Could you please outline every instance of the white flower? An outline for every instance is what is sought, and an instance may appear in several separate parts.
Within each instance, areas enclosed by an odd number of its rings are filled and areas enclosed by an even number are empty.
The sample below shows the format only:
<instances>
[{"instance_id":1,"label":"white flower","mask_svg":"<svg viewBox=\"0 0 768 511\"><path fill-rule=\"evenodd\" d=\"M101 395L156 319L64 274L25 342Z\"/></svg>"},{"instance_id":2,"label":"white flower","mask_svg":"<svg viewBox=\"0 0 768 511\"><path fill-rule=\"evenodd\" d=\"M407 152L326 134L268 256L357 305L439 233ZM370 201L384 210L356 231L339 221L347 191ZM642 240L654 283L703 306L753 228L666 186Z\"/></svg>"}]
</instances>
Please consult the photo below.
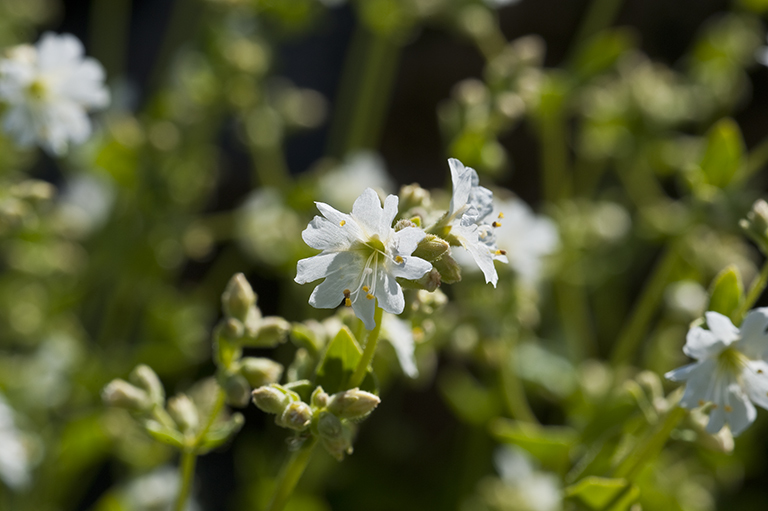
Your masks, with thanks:
<instances>
[{"instance_id":1,"label":"white flower","mask_svg":"<svg viewBox=\"0 0 768 511\"><path fill-rule=\"evenodd\" d=\"M513 446L504 446L496 450L494 457L495 466L505 484L511 491L503 496L512 498L506 499L514 503L512 508L527 511L559 511L562 507L562 491L556 475L536 470L527 453L521 449Z\"/></svg>"},{"instance_id":2,"label":"white flower","mask_svg":"<svg viewBox=\"0 0 768 511\"><path fill-rule=\"evenodd\" d=\"M680 403L683 407L691 409L713 402L707 429L709 433L716 433L727 423L735 437L748 427L757 417L753 403L768 409L768 364L765 360L768 349L768 307L749 311L739 330L728 318L716 312L707 312L705 316L709 331L696 326L689 330L683 350L688 357L695 358L696 362L665 373L667 378L674 381L686 381L686 388Z\"/></svg>"},{"instance_id":3,"label":"white flower","mask_svg":"<svg viewBox=\"0 0 768 511\"><path fill-rule=\"evenodd\" d=\"M83 46L77 38L69 34L59 35L45 33L36 46L22 45L7 51L7 58L0 60L0 99L9 105L3 119L3 128L11 134L20 146L30 146L37 143L50 152L60 155L66 152L69 142L82 143L91 135L91 125L86 111L93 108L104 108L109 102L109 93L104 84L104 70L96 60L83 56Z\"/></svg>"},{"instance_id":4,"label":"white flower","mask_svg":"<svg viewBox=\"0 0 768 511\"><path fill-rule=\"evenodd\" d=\"M302 233L302 237L309 246L321 250L321 254L298 261L296 282L302 284L325 278L311 293L309 303L316 308L335 308L342 302L351 307L369 330L374 328L375 299L384 311L399 315L404 309L404 295L395 278L419 279L433 267L429 262L411 255L426 234L416 227L407 227L395 233L392 224L397 214L398 198L393 195L387 196L382 210L381 202L375 191L368 187L354 203L351 214L344 214L321 202L315 202L323 217L316 216Z\"/></svg>"},{"instance_id":5,"label":"white flower","mask_svg":"<svg viewBox=\"0 0 768 511\"><path fill-rule=\"evenodd\" d=\"M449 237L453 238L468 251L485 276L486 282L492 283L495 287L498 280L498 276L493 261L508 262L504 252L496 247L496 238L494 230L498 222L488 223L484 220L493 213L492 191L479 185L479 179L475 170L464 166L458 159L449 159L453 189L449 211L438 223L449 227Z\"/></svg>"},{"instance_id":6,"label":"white flower","mask_svg":"<svg viewBox=\"0 0 768 511\"><path fill-rule=\"evenodd\" d=\"M30 479L30 465L28 452L23 443L21 435L14 425L13 411L0 394L0 479L11 488L18 489L28 486Z\"/></svg>"},{"instance_id":7,"label":"white flower","mask_svg":"<svg viewBox=\"0 0 768 511\"><path fill-rule=\"evenodd\" d=\"M170 511L178 495L180 484L178 470L168 466L164 466L134 479L122 489L122 497L128 511ZM196 511L201 509L194 498L190 498L185 505L185 511Z\"/></svg>"}]
</instances>

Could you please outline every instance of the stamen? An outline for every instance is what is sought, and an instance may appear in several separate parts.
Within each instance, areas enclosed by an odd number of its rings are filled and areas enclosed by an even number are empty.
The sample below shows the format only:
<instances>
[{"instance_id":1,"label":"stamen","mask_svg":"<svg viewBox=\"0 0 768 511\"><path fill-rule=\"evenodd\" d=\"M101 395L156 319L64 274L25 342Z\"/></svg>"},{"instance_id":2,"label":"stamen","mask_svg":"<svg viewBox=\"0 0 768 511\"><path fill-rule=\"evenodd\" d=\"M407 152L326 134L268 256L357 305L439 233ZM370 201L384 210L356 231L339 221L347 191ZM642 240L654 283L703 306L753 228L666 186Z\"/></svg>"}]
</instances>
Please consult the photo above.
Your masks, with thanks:
<instances>
[{"instance_id":1,"label":"stamen","mask_svg":"<svg viewBox=\"0 0 768 511\"><path fill-rule=\"evenodd\" d=\"M731 412L733 410L731 406L727 405L726 406L725 404L724 409L727 412Z\"/></svg>"},{"instance_id":2,"label":"stamen","mask_svg":"<svg viewBox=\"0 0 768 511\"><path fill-rule=\"evenodd\" d=\"M492 223L492 227L497 228L501 226L503 224L499 223L501 222L495 221Z\"/></svg>"},{"instance_id":3,"label":"stamen","mask_svg":"<svg viewBox=\"0 0 768 511\"><path fill-rule=\"evenodd\" d=\"M498 218L501 219L505 218L504 217L504 213L502 212L501 212L498 214Z\"/></svg>"},{"instance_id":4,"label":"stamen","mask_svg":"<svg viewBox=\"0 0 768 511\"><path fill-rule=\"evenodd\" d=\"M718 405L717 404L713 404L712 407L712 409L717 409L718 407Z\"/></svg>"},{"instance_id":5,"label":"stamen","mask_svg":"<svg viewBox=\"0 0 768 511\"><path fill-rule=\"evenodd\" d=\"M703 406L707 403L703 400L699 400L698 403L699 406Z\"/></svg>"},{"instance_id":6,"label":"stamen","mask_svg":"<svg viewBox=\"0 0 768 511\"><path fill-rule=\"evenodd\" d=\"M352 303L350 298L345 298L345 299L344 303L346 307L351 307Z\"/></svg>"},{"instance_id":7,"label":"stamen","mask_svg":"<svg viewBox=\"0 0 768 511\"><path fill-rule=\"evenodd\" d=\"M366 296L367 299L372 300L374 297L375 296L369 293Z\"/></svg>"},{"instance_id":8,"label":"stamen","mask_svg":"<svg viewBox=\"0 0 768 511\"><path fill-rule=\"evenodd\" d=\"M506 255L507 251L502 249L498 249L500 250L496 250L495 254L498 255Z\"/></svg>"},{"instance_id":9,"label":"stamen","mask_svg":"<svg viewBox=\"0 0 768 511\"><path fill-rule=\"evenodd\" d=\"M756 373L757 372L759 374L763 374L764 371L761 369L757 369Z\"/></svg>"},{"instance_id":10,"label":"stamen","mask_svg":"<svg viewBox=\"0 0 768 511\"><path fill-rule=\"evenodd\" d=\"M395 257L395 262L399 264L402 264L404 261L403 257L402 257L398 255L398 256Z\"/></svg>"},{"instance_id":11,"label":"stamen","mask_svg":"<svg viewBox=\"0 0 768 511\"><path fill-rule=\"evenodd\" d=\"M364 285L362 288L363 292L368 293L370 289L367 285Z\"/></svg>"},{"instance_id":12,"label":"stamen","mask_svg":"<svg viewBox=\"0 0 768 511\"><path fill-rule=\"evenodd\" d=\"M339 224L339 225L343 227L346 223L346 221L345 220L341 220Z\"/></svg>"}]
</instances>

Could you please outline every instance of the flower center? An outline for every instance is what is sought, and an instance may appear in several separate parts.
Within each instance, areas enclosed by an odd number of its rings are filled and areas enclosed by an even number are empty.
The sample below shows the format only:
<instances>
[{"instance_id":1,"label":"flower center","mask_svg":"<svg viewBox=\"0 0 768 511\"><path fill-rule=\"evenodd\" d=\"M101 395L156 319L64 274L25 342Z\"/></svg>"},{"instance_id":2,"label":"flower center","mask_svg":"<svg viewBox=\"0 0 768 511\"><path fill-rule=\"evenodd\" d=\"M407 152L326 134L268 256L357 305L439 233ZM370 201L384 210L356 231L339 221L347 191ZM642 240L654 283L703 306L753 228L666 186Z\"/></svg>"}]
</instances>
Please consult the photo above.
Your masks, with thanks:
<instances>
[{"instance_id":1,"label":"flower center","mask_svg":"<svg viewBox=\"0 0 768 511\"><path fill-rule=\"evenodd\" d=\"M378 235L374 235L365 243L372 251L377 252L384 254L386 249L383 242L379 239Z\"/></svg>"},{"instance_id":2,"label":"flower center","mask_svg":"<svg viewBox=\"0 0 768 511\"><path fill-rule=\"evenodd\" d=\"M719 368L723 371L738 375L744 367L748 365L748 360L746 356L736 349L732 347L728 347L719 354L717 358Z\"/></svg>"},{"instance_id":3,"label":"flower center","mask_svg":"<svg viewBox=\"0 0 768 511\"><path fill-rule=\"evenodd\" d=\"M29 97L33 100L39 101L44 99L47 93L47 88L43 81L38 79L32 82L28 87L26 92Z\"/></svg>"}]
</instances>

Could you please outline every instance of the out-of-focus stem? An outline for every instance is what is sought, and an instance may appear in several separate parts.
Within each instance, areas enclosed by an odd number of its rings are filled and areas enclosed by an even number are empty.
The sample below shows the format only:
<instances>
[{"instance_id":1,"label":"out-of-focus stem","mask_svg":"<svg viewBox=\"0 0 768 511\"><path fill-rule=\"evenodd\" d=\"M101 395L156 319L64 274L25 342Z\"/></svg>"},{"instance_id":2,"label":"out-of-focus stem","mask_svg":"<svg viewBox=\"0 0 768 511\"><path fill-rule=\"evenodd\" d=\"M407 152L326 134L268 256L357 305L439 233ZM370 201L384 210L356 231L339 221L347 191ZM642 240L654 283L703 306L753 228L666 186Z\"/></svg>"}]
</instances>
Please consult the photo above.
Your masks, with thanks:
<instances>
[{"instance_id":1,"label":"out-of-focus stem","mask_svg":"<svg viewBox=\"0 0 768 511\"><path fill-rule=\"evenodd\" d=\"M316 438L312 435L300 449L294 452L284 466L279 476L275 490L266 511L282 511L287 503L294 489L310 460L317 442Z\"/></svg>"},{"instance_id":2,"label":"out-of-focus stem","mask_svg":"<svg viewBox=\"0 0 768 511\"><path fill-rule=\"evenodd\" d=\"M571 46L575 50L590 37L611 25L623 4L623 0L593 0L589 6Z\"/></svg>"},{"instance_id":3,"label":"out-of-focus stem","mask_svg":"<svg viewBox=\"0 0 768 511\"><path fill-rule=\"evenodd\" d=\"M552 203L556 203L569 195L571 190L570 182L571 178L568 167L568 150L566 132L565 119L563 111L559 110L541 117L538 121L539 134L541 147L540 155L543 173L543 193L546 200Z\"/></svg>"},{"instance_id":4,"label":"out-of-focus stem","mask_svg":"<svg viewBox=\"0 0 768 511\"><path fill-rule=\"evenodd\" d=\"M180 463L180 478L181 488L174 507L174 511L183 511L191 491L195 468L197 455L195 449L191 448L183 451Z\"/></svg>"},{"instance_id":5,"label":"out-of-focus stem","mask_svg":"<svg viewBox=\"0 0 768 511\"><path fill-rule=\"evenodd\" d=\"M358 149L372 149L377 147L387 108L400 54L400 45L394 40L386 35L369 30L363 23L359 23L351 42L338 95L338 104L331 128L329 153L339 158Z\"/></svg>"},{"instance_id":6,"label":"out-of-focus stem","mask_svg":"<svg viewBox=\"0 0 768 511\"><path fill-rule=\"evenodd\" d=\"M735 320L740 320L744 315L756 302L768 284L768 260L766 260L758 276L754 279L744 300L740 305L733 317Z\"/></svg>"},{"instance_id":7,"label":"out-of-focus stem","mask_svg":"<svg viewBox=\"0 0 768 511\"><path fill-rule=\"evenodd\" d=\"M631 360L647 331L650 322L662 297L671 275L678 261L679 257L675 244L670 244L655 267L632 311L630 318L621 332L615 345L611 358L612 363L617 366L627 363Z\"/></svg>"},{"instance_id":8,"label":"out-of-focus stem","mask_svg":"<svg viewBox=\"0 0 768 511\"><path fill-rule=\"evenodd\" d=\"M129 28L132 0L94 0L91 5L90 17L91 21L89 27L91 36L89 52L94 57L104 66L108 76L113 78L124 74L125 62L128 45Z\"/></svg>"},{"instance_id":9,"label":"out-of-focus stem","mask_svg":"<svg viewBox=\"0 0 768 511\"><path fill-rule=\"evenodd\" d=\"M555 298L563 322L564 334L572 359L581 360L586 357L595 355L597 350L594 331L590 318L591 314L588 304L588 298L583 286L558 279L554 285Z\"/></svg>"},{"instance_id":10,"label":"out-of-focus stem","mask_svg":"<svg viewBox=\"0 0 768 511\"><path fill-rule=\"evenodd\" d=\"M376 323L374 328L370 333L367 339L365 347L361 358L348 384L349 388L359 387L362 383L367 372L368 368L374 357L379 335L380 334L383 311L380 307L376 306L374 319Z\"/></svg>"},{"instance_id":11,"label":"out-of-focus stem","mask_svg":"<svg viewBox=\"0 0 768 511\"><path fill-rule=\"evenodd\" d=\"M537 420L529 405L525 395L522 383L519 378L516 370L514 366L514 354L517 343L517 337L511 334L509 338L506 342L506 355L504 360L502 360L500 371L502 383L502 389L508 412L512 418L522 421L538 424Z\"/></svg>"}]
</instances>

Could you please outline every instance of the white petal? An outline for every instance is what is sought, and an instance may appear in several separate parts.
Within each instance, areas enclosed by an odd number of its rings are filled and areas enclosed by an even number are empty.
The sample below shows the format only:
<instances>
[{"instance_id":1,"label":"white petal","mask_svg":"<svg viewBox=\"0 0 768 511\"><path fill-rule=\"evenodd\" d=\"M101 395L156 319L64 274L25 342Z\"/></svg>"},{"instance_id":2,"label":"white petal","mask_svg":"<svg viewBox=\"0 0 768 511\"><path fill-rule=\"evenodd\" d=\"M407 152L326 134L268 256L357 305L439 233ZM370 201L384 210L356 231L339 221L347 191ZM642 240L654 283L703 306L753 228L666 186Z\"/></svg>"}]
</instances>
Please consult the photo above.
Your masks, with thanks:
<instances>
[{"instance_id":1,"label":"white petal","mask_svg":"<svg viewBox=\"0 0 768 511\"><path fill-rule=\"evenodd\" d=\"M362 320L367 330L373 330L375 327L375 320L374 316L375 310L375 299L367 299L364 293L359 293L356 298L352 303L352 307L357 317Z\"/></svg>"},{"instance_id":2,"label":"white petal","mask_svg":"<svg viewBox=\"0 0 768 511\"><path fill-rule=\"evenodd\" d=\"M768 308L760 308L749 311L740 327L740 335L741 339L738 344L738 349L751 358L763 358L768 350L768 334L765 332L768 327Z\"/></svg>"},{"instance_id":3,"label":"white petal","mask_svg":"<svg viewBox=\"0 0 768 511\"><path fill-rule=\"evenodd\" d=\"M477 226L453 226L450 232L458 238L462 245L470 254L475 262L483 273L487 283L492 283L495 288L498 280L498 275L494 266L493 259L493 255L486 245L480 242L477 238Z\"/></svg>"},{"instance_id":4,"label":"white petal","mask_svg":"<svg viewBox=\"0 0 768 511\"><path fill-rule=\"evenodd\" d=\"M768 363L761 361L749 361L747 367L745 367L742 373L742 378L746 392L751 401L761 407L768 409Z\"/></svg>"},{"instance_id":5,"label":"white petal","mask_svg":"<svg viewBox=\"0 0 768 511\"><path fill-rule=\"evenodd\" d=\"M725 415L733 436L737 436L753 423L756 417L756 409L737 383L733 382L728 388L725 407Z\"/></svg>"},{"instance_id":6,"label":"white petal","mask_svg":"<svg viewBox=\"0 0 768 511\"><path fill-rule=\"evenodd\" d=\"M312 260L321 256L317 256L299 261L304 263L305 267L300 267L296 280L299 284L307 282L306 278L315 277L322 272L326 272L326 279L313 290L309 300L310 305L317 308L334 308L340 305L344 297L344 290L354 291L363 271L364 261L356 254L348 252L334 253L332 259L323 256L316 265Z\"/></svg>"},{"instance_id":7,"label":"white petal","mask_svg":"<svg viewBox=\"0 0 768 511\"><path fill-rule=\"evenodd\" d=\"M699 360L717 355L727 346L710 331L699 327L693 327L688 332L686 338L686 343L683 348L683 352L690 357Z\"/></svg>"},{"instance_id":8,"label":"white petal","mask_svg":"<svg viewBox=\"0 0 768 511\"><path fill-rule=\"evenodd\" d=\"M424 231L416 227L407 227L395 233L394 234L394 255L406 256L410 256L418 246L418 245L426 236Z\"/></svg>"},{"instance_id":9,"label":"white petal","mask_svg":"<svg viewBox=\"0 0 768 511\"><path fill-rule=\"evenodd\" d=\"M685 391L680 403L685 408L691 409L696 408L707 402L713 401L712 389L716 387L713 384L713 380L716 376L717 362L712 359L705 359L704 361L697 363L691 365L695 366L687 373L687 381Z\"/></svg>"},{"instance_id":10,"label":"white petal","mask_svg":"<svg viewBox=\"0 0 768 511\"><path fill-rule=\"evenodd\" d=\"M65 34L57 35L50 32L46 32L37 44L38 54L38 65L41 70L47 71L70 67L82 57L84 50L81 42L74 36L70 34Z\"/></svg>"},{"instance_id":11,"label":"white petal","mask_svg":"<svg viewBox=\"0 0 768 511\"><path fill-rule=\"evenodd\" d=\"M313 248L320 250L331 250L336 251L348 249L355 238L354 236L353 229L345 229L347 225L342 226L319 216L315 216L302 233L302 238L306 244Z\"/></svg>"},{"instance_id":12,"label":"white petal","mask_svg":"<svg viewBox=\"0 0 768 511\"><path fill-rule=\"evenodd\" d=\"M693 370L701 364L697 362L695 363L689 364L665 373L664 377L672 381L678 382L687 380L690 376Z\"/></svg>"},{"instance_id":13,"label":"white petal","mask_svg":"<svg viewBox=\"0 0 768 511\"><path fill-rule=\"evenodd\" d=\"M724 342L726 346L739 338L739 330L733 324L729 318L717 312L710 311L705 313L706 321L710 331L720 340Z\"/></svg>"},{"instance_id":14,"label":"white petal","mask_svg":"<svg viewBox=\"0 0 768 511\"><path fill-rule=\"evenodd\" d=\"M387 270L393 277L402 278L409 280L417 280L423 276L433 268L432 264L427 261L417 257L403 257L403 263L392 262L387 266Z\"/></svg>"},{"instance_id":15,"label":"white petal","mask_svg":"<svg viewBox=\"0 0 768 511\"><path fill-rule=\"evenodd\" d=\"M297 261L297 274L295 278L295 282L302 284L308 283L326 277L335 270L331 268L335 259L341 258L345 258L346 253L323 253Z\"/></svg>"},{"instance_id":16,"label":"white petal","mask_svg":"<svg viewBox=\"0 0 768 511\"><path fill-rule=\"evenodd\" d=\"M414 353L415 347L412 328L409 322L401 320L397 317L386 313L383 318L383 327L385 330L385 337L391 344L395 350L400 365L404 373L411 378L418 378L418 369L416 365Z\"/></svg>"},{"instance_id":17,"label":"white petal","mask_svg":"<svg viewBox=\"0 0 768 511\"><path fill-rule=\"evenodd\" d=\"M403 312L405 303L402 290L394 277L387 272L380 268L378 273L375 291L375 295L378 301L378 305L385 311L394 314L399 314Z\"/></svg>"},{"instance_id":18,"label":"white petal","mask_svg":"<svg viewBox=\"0 0 768 511\"><path fill-rule=\"evenodd\" d=\"M472 177L470 171L458 160L452 158L448 160L451 173L452 183L452 198L451 198L449 214L454 214L461 208L467 204L472 183L471 182Z\"/></svg>"},{"instance_id":19,"label":"white petal","mask_svg":"<svg viewBox=\"0 0 768 511\"><path fill-rule=\"evenodd\" d=\"M380 199L377 193L372 188L367 188L354 203L352 212L352 216L360 226L366 238L377 234L382 240L386 238L381 231L381 227L383 224L383 212Z\"/></svg>"},{"instance_id":20,"label":"white petal","mask_svg":"<svg viewBox=\"0 0 768 511\"><path fill-rule=\"evenodd\" d=\"M721 406L719 406L711 410L709 417L709 421L706 427L706 431L711 434L715 434L719 432L726 423L726 416L725 412Z\"/></svg>"},{"instance_id":21,"label":"white petal","mask_svg":"<svg viewBox=\"0 0 768 511\"><path fill-rule=\"evenodd\" d=\"M399 198L395 195L388 195L385 200L384 203L383 213L381 217L381 223L379 227L379 234L383 240L389 238L389 234L393 231L392 225L398 213Z\"/></svg>"},{"instance_id":22,"label":"white petal","mask_svg":"<svg viewBox=\"0 0 768 511\"><path fill-rule=\"evenodd\" d=\"M478 220L481 220L490 215L493 211L493 193L487 188L477 185L479 181L476 173L473 169L469 169L472 170L473 181L473 186L470 191L468 199L468 203L475 207L478 212Z\"/></svg>"}]
</instances>

